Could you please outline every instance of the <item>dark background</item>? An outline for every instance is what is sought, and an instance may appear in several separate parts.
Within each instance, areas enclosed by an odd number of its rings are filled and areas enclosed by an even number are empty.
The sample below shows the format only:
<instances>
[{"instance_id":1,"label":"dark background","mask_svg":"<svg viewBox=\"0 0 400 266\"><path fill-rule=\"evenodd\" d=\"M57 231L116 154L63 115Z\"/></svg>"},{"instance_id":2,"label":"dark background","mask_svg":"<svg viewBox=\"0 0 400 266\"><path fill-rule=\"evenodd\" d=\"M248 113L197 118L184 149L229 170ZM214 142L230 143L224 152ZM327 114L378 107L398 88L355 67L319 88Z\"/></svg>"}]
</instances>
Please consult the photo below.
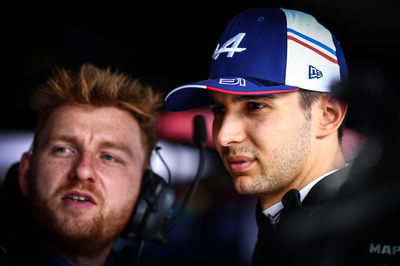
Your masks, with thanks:
<instances>
[{"instance_id":1,"label":"dark background","mask_svg":"<svg viewBox=\"0 0 400 266\"><path fill-rule=\"evenodd\" d=\"M72 1L68 3L57 3L47 5L14 3L2 9L0 19L1 55L0 99L1 129L30 129L34 127L35 117L28 107L28 99L31 89L45 81L46 76L57 66L76 69L83 63L92 63L100 67L111 67L138 77L158 88L165 91L182 84L207 78L210 58L226 22L240 11L249 8L231 3L217 7L213 3L200 5L195 3L183 2L180 6L164 5L135 6L134 2L129 4L116 1L103 3L86 2L77 4ZM314 1L264 1L270 7L279 5L311 13L330 28L341 42L351 71L357 70L359 67L376 66L393 63L389 68L397 68L395 57L400 46L399 27L395 1L384 0L378 1Z\"/></svg>"},{"instance_id":2,"label":"dark background","mask_svg":"<svg viewBox=\"0 0 400 266\"><path fill-rule=\"evenodd\" d=\"M115 1L103 3L55 3L46 5L14 3L0 11L1 54L0 97L1 131L16 130L33 130L36 117L29 109L28 100L31 90L42 83L56 66L77 70L82 63L92 63L100 67L110 67L135 76L165 92L179 85L207 78L210 58L225 24L239 11L250 8L232 2L224 3L218 8L215 3L203 4L184 2L180 5L146 5L136 6L134 2L128 4ZM225 181L208 179L202 182L191 205L170 236L170 243L165 248L146 244L143 255L143 264L176 265L241 265L248 264L256 231L253 217L255 198L239 197L233 190L228 177ZM362 78L368 79L368 69L378 69L385 73L396 74L400 43L397 4L390 0L358 1L264 1L267 7L280 6L291 9L295 9L312 14L334 32L344 51L351 73L363 73ZM357 97L369 99L361 89ZM372 102L367 108L371 112L376 105ZM358 108L354 111L362 114L365 110ZM178 192L185 188L178 186Z\"/></svg>"}]
</instances>

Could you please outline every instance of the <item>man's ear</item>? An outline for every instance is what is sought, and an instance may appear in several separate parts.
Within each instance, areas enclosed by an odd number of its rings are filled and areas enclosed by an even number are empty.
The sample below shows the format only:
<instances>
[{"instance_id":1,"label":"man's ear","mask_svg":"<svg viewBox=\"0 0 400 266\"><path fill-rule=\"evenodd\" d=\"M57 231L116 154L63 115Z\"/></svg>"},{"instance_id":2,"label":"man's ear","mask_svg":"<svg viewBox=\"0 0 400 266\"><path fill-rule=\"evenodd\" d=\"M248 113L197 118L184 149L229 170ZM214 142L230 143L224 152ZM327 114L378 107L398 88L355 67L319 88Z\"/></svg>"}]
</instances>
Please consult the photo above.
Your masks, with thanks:
<instances>
[{"instance_id":1,"label":"man's ear","mask_svg":"<svg viewBox=\"0 0 400 266\"><path fill-rule=\"evenodd\" d=\"M22 156L19 165L18 174L18 178L20 190L23 196L27 197L29 194L29 185L30 179L29 181L30 176L29 173L30 171L32 154L29 152L25 152Z\"/></svg>"},{"instance_id":2,"label":"man's ear","mask_svg":"<svg viewBox=\"0 0 400 266\"><path fill-rule=\"evenodd\" d=\"M318 127L317 137L324 137L336 132L342 123L346 115L347 109L347 104L342 102L328 94L321 97L319 105L320 109L320 118L319 122Z\"/></svg>"}]
</instances>

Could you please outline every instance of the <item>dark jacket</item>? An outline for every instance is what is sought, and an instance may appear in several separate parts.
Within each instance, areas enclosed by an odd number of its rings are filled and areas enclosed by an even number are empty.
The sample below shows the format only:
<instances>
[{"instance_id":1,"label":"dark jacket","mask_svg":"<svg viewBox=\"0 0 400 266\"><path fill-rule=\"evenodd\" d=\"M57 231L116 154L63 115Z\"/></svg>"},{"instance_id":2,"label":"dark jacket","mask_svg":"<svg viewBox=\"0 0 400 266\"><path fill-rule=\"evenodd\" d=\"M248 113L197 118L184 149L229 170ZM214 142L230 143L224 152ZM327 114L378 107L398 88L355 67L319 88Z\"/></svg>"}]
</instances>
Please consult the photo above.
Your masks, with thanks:
<instances>
[{"instance_id":1,"label":"dark jacket","mask_svg":"<svg viewBox=\"0 0 400 266\"><path fill-rule=\"evenodd\" d=\"M256 210L256 219L259 230L256 246L253 256L253 265L330 265L334 266L351 265L400 265L400 210L391 211L374 219L365 214L370 213L372 209L380 206L367 206L374 196L362 197L348 197L344 190L350 167L346 167L324 178L316 184L302 202L292 204L291 208L286 207L285 202L290 198L296 198L298 191L294 190L288 192L282 199L284 207L278 225L272 226L267 217L263 214L259 203Z\"/></svg>"}]
</instances>

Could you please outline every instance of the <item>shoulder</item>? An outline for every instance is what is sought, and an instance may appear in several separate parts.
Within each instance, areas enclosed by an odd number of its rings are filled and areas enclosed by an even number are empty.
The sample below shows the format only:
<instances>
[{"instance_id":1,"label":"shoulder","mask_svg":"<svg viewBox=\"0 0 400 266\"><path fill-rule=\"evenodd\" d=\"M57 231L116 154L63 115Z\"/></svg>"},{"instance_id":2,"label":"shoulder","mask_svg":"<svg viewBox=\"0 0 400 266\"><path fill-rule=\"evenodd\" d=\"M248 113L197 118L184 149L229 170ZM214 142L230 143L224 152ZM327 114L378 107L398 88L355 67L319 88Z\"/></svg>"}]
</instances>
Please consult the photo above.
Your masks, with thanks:
<instances>
[{"instance_id":1,"label":"shoulder","mask_svg":"<svg viewBox=\"0 0 400 266\"><path fill-rule=\"evenodd\" d=\"M133 262L136 258L139 243L135 242L122 238L118 238L109 256L106 264L107 266L116 265L130 265L129 262Z\"/></svg>"},{"instance_id":2,"label":"shoulder","mask_svg":"<svg viewBox=\"0 0 400 266\"><path fill-rule=\"evenodd\" d=\"M25 200L22 196L19 189L17 176L18 172L18 163L10 167L7 172L4 180L0 188L0 210L2 218L0 221L0 265L28 265L32 264L32 256L30 256L35 254L32 250L33 246L33 231L28 208Z\"/></svg>"},{"instance_id":3,"label":"shoulder","mask_svg":"<svg viewBox=\"0 0 400 266\"><path fill-rule=\"evenodd\" d=\"M350 169L350 165L346 165L346 166L339 170L325 177L313 186L303 201L303 206L310 209L316 210L320 210L334 201L342 188L343 184L347 181L349 174Z\"/></svg>"}]
</instances>

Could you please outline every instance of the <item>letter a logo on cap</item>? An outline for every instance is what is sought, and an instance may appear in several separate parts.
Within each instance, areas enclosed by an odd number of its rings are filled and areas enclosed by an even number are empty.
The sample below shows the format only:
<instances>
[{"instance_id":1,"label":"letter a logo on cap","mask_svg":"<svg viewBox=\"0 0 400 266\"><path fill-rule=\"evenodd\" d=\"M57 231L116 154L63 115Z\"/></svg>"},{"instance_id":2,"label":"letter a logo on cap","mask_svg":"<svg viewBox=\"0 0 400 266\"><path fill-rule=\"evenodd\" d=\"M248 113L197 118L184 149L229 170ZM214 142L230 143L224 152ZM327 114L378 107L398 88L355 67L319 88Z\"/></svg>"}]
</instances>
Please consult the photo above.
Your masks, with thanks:
<instances>
[{"instance_id":1,"label":"letter a logo on cap","mask_svg":"<svg viewBox=\"0 0 400 266\"><path fill-rule=\"evenodd\" d=\"M237 52L241 52L247 49L238 47L240 43L246 34L247 33L239 33L227 41L219 48L219 43L217 46L213 54L212 58L215 60L218 58L220 53L224 53L225 52L227 53L227 57L233 57L234 53Z\"/></svg>"}]
</instances>

